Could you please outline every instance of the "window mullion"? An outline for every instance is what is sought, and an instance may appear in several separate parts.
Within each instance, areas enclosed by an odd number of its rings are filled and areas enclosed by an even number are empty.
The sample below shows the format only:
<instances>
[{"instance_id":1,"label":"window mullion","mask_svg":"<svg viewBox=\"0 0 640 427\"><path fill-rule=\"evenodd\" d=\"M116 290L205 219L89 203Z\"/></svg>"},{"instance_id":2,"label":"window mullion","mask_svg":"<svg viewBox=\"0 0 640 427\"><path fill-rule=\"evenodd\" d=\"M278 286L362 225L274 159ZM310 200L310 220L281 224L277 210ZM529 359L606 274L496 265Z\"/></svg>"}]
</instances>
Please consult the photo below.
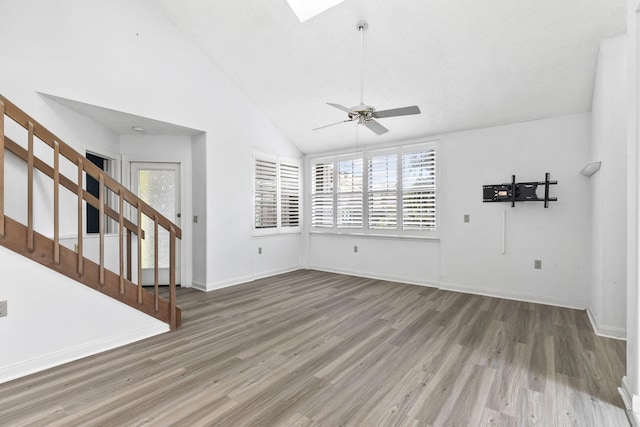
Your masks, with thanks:
<instances>
[{"instance_id":1,"label":"window mullion","mask_svg":"<svg viewBox=\"0 0 640 427\"><path fill-rule=\"evenodd\" d=\"M368 157L368 153L363 152L362 157L362 213L362 228L364 233L368 235L369 229L369 181L368 183L369 176Z\"/></svg>"},{"instance_id":2,"label":"window mullion","mask_svg":"<svg viewBox=\"0 0 640 427\"><path fill-rule=\"evenodd\" d=\"M338 231L338 189L339 183L338 179L339 175L338 168L338 162L334 160L333 165L333 223L333 231L336 232Z\"/></svg>"},{"instance_id":3,"label":"window mullion","mask_svg":"<svg viewBox=\"0 0 640 427\"><path fill-rule=\"evenodd\" d=\"M278 157L276 165L276 228L279 233L281 226L281 211L282 207L281 198L281 182L280 161Z\"/></svg>"},{"instance_id":4,"label":"window mullion","mask_svg":"<svg viewBox=\"0 0 640 427\"><path fill-rule=\"evenodd\" d=\"M403 192L403 173L402 150L398 149L396 153L397 159L397 185L396 189L397 209L397 220L396 229L399 234L402 234L403 228L403 211L404 207Z\"/></svg>"}]
</instances>

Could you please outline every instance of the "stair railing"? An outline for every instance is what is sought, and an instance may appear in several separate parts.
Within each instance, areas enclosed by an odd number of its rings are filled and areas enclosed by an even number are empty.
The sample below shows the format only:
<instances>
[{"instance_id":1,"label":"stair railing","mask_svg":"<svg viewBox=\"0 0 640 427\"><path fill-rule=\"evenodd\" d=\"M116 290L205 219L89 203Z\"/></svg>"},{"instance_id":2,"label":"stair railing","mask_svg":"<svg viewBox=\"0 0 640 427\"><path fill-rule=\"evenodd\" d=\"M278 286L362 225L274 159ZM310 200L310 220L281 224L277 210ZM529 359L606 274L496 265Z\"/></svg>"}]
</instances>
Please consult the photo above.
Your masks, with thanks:
<instances>
[{"instance_id":1,"label":"stair railing","mask_svg":"<svg viewBox=\"0 0 640 427\"><path fill-rule=\"evenodd\" d=\"M172 330L179 326L182 312L176 305L176 239L182 239L182 233L180 228L52 133L0 94L0 243L15 250L15 242L2 242L7 238L8 226L18 222L5 215L5 191L7 183L5 179L5 151L10 152L27 163L27 196L26 255L35 251L38 238L45 238L34 231L34 171L39 171L53 180L53 241L51 257L54 265L64 274L168 323ZM70 258L67 254L69 250L60 244L60 186L77 196L77 240L74 271L65 270L61 264L61 258ZM93 263L84 256L83 202L99 210L99 261L97 265L98 278L86 278L86 265ZM158 240L160 227L169 233L169 300L165 300L159 296L159 277ZM117 223L119 242L119 272L111 272L105 268L105 220L107 216ZM154 280L152 293L142 286L142 241L146 233L154 233ZM5 115L27 131L27 149L21 146L6 135ZM37 138L53 149L53 167L34 154L34 142ZM77 181L75 182L60 172L60 155L77 167ZM94 196L83 188L84 176L91 176L99 182L99 198ZM132 250L134 235L137 240L137 283L132 283ZM118 280L117 291L106 285L106 274L116 274ZM117 210L106 203L108 190L117 197ZM153 220L153 230L142 230L143 215ZM137 218L135 223L128 219L125 212L134 212L131 216ZM135 296L131 296L127 289L135 289ZM34 256L34 260L46 264L48 263ZM91 286L96 280L98 286Z\"/></svg>"}]
</instances>

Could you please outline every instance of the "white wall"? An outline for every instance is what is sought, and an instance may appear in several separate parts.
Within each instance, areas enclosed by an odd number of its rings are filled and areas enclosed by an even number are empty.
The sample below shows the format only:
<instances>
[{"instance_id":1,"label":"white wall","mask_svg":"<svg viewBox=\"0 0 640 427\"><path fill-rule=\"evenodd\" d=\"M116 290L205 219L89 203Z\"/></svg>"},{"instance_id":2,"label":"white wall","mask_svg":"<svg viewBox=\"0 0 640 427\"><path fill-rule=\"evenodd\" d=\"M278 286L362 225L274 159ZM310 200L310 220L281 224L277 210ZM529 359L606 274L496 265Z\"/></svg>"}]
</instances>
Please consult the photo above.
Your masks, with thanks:
<instances>
[{"instance_id":1,"label":"white wall","mask_svg":"<svg viewBox=\"0 0 640 427\"><path fill-rule=\"evenodd\" d=\"M117 1L96 4L79 1L28 2L2 2L0 18L0 47L3 53L3 62L10 65L0 70L0 92L29 112L35 111L48 119L42 121L55 132L63 124L46 113L47 104L34 92L39 91L115 110L202 130L206 132L205 158L206 162L206 247L199 251L206 254L206 271L205 287L231 283L242 277L258 276L266 272L256 270L258 264L252 262L253 250L251 223L251 153L254 148L299 158L300 153L220 72L180 31L176 29L153 3L147 0ZM279 264L294 268L299 265L298 255L293 259L287 247L280 252L279 238L274 238L273 251L280 254Z\"/></svg>"},{"instance_id":2,"label":"white wall","mask_svg":"<svg viewBox=\"0 0 640 427\"><path fill-rule=\"evenodd\" d=\"M207 259L207 244L206 240L207 234L207 218L206 163L206 136L202 134L192 137L192 193L193 197L192 210L192 216L197 218L197 222L192 223L192 286L205 290L207 281L206 275L207 271L206 265Z\"/></svg>"},{"instance_id":3,"label":"white wall","mask_svg":"<svg viewBox=\"0 0 640 427\"><path fill-rule=\"evenodd\" d=\"M640 2L636 0L627 0L627 32L628 38L627 61L628 66L627 113L627 261L627 340L626 375L623 379L620 390L629 415L635 426L640 424L640 354L639 350L640 336L640 298L638 278L639 256L638 246L640 239L640 235L638 203L640 186L639 179L640 152L639 148L640 80L640 67L638 62L640 57Z\"/></svg>"},{"instance_id":4,"label":"white wall","mask_svg":"<svg viewBox=\"0 0 640 427\"><path fill-rule=\"evenodd\" d=\"M627 52L626 35L602 41L600 46L592 106L592 139L590 160L602 162L601 169L589 178L592 192L592 288L590 310L593 322L599 333L620 337L625 337L626 321L626 200L626 138L627 66L626 62Z\"/></svg>"},{"instance_id":5,"label":"white wall","mask_svg":"<svg viewBox=\"0 0 640 427\"><path fill-rule=\"evenodd\" d=\"M579 172L589 156L590 126L588 113L443 135L432 138L440 141L440 240L397 239L368 237L332 236L313 234L309 236L307 265L313 268L383 278L465 291L574 307L586 308L589 300L590 195L588 183ZM544 172L551 172L551 180L558 180L559 184L551 187L551 195L559 198L544 210L542 202L517 203L513 209L508 203L482 203L482 185L510 182L513 173L519 182L544 180ZM506 209L506 252L502 255L502 214ZM542 260L542 270L533 269L535 259ZM470 214L470 223L463 223L464 214ZM353 245L358 245L358 253L353 252Z\"/></svg>"},{"instance_id":6,"label":"white wall","mask_svg":"<svg viewBox=\"0 0 640 427\"><path fill-rule=\"evenodd\" d=\"M2 340L2 350L0 354L0 383L44 369L168 331L168 325L116 301L5 248L0 247L0 258L2 262L2 279L0 283L0 299L8 301L8 316L0 319L0 336ZM40 315L33 316L34 311Z\"/></svg>"},{"instance_id":7,"label":"white wall","mask_svg":"<svg viewBox=\"0 0 640 427\"><path fill-rule=\"evenodd\" d=\"M575 307L586 307L588 299L590 210L588 186L579 173L588 156L590 134L589 114L584 114L528 122L447 135L441 143L441 206L442 246L441 285L446 288ZM551 187L550 194L559 199L544 210L542 202L522 202L512 208L509 203L482 203L482 184L510 183L512 173L516 175L516 182L544 181L545 171L559 184ZM506 210L506 250L502 255L502 212ZM533 269L535 259L542 260L542 270ZM463 223L463 214L470 214L470 223ZM539 188L538 195L543 196L543 188Z\"/></svg>"},{"instance_id":8,"label":"white wall","mask_svg":"<svg viewBox=\"0 0 640 427\"><path fill-rule=\"evenodd\" d=\"M16 2L0 0L0 48L3 66L0 70L0 92L80 152L86 147L113 147L118 152L119 139L89 120L58 105L38 92L204 131L206 136L193 138L194 177L202 178L194 193L194 212L200 220L197 230L204 238L193 239L191 248L197 256L194 279L208 289L273 272L273 266L254 261L255 242L252 233L252 150L256 148L293 157L300 156L299 151L230 82L164 15L150 0L117 0L106 2L88 2L80 0L26 1ZM299 266L299 235L285 237L262 238L262 244L278 269L293 269ZM10 306L38 306L38 293L15 293L9 300ZM12 324L7 333L13 338L22 337L28 332L21 324ZM30 311L34 323L42 325L49 321L48 316L37 311ZM0 272L9 267L11 259L0 253ZM74 330L60 331L60 336L75 335ZM53 349L41 347L42 354L48 354Z\"/></svg>"},{"instance_id":9,"label":"white wall","mask_svg":"<svg viewBox=\"0 0 640 427\"><path fill-rule=\"evenodd\" d=\"M440 242L436 240L406 239L387 237L383 238L341 235L318 234L309 235L309 268L327 271L422 285L438 286L440 281ZM357 252L354 252L354 246L357 246Z\"/></svg>"}]
</instances>

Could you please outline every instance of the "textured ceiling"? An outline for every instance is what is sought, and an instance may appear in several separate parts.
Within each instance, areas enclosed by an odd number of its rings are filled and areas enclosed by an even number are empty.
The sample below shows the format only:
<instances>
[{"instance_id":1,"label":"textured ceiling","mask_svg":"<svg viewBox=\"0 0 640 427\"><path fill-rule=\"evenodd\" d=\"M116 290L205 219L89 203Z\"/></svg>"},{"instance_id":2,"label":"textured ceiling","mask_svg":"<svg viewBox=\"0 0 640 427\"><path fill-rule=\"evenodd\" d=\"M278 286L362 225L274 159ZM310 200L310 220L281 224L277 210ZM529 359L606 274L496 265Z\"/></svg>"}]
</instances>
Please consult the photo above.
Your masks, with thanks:
<instances>
[{"instance_id":1,"label":"textured ceiling","mask_svg":"<svg viewBox=\"0 0 640 427\"><path fill-rule=\"evenodd\" d=\"M360 37L355 25L361 18L368 21L370 27L364 35L364 102L380 110L418 104L422 115L380 119L390 132L379 137L364 127L359 128L359 144L376 144L449 132L590 111L598 48L602 39L625 33L625 0L494 0L487 2L473 0L348 0L303 23L299 22L285 0L153 0L167 15L245 94L253 103L305 153L311 153L353 147L356 139L356 123L347 123L316 131L310 129L346 119L346 114L325 104L331 102L349 106L358 105L360 96Z\"/></svg>"}]
</instances>

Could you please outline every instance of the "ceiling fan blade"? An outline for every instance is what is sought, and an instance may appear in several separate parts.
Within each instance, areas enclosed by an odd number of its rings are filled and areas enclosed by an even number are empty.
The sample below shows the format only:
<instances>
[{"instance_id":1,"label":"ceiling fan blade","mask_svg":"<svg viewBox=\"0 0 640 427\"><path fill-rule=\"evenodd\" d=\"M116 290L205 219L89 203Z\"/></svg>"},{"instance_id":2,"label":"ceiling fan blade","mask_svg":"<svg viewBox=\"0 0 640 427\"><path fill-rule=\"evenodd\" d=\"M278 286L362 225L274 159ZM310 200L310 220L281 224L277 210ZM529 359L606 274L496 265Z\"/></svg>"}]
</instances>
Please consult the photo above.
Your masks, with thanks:
<instances>
[{"instance_id":1,"label":"ceiling fan blade","mask_svg":"<svg viewBox=\"0 0 640 427\"><path fill-rule=\"evenodd\" d=\"M326 103L329 105L339 109L348 113L358 113L350 109L339 104L331 103Z\"/></svg>"},{"instance_id":2,"label":"ceiling fan blade","mask_svg":"<svg viewBox=\"0 0 640 427\"><path fill-rule=\"evenodd\" d=\"M374 120L372 119L370 120L365 121L365 126L374 132L379 135L381 135L389 131L389 130Z\"/></svg>"},{"instance_id":3,"label":"ceiling fan blade","mask_svg":"<svg viewBox=\"0 0 640 427\"><path fill-rule=\"evenodd\" d=\"M313 131L325 128L339 124L347 122L351 122L353 120L344 120L339 122L338 122L327 125L312 129Z\"/></svg>"},{"instance_id":4,"label":"ceiling fan blade","mask_svg":"<svg viewBox=\"0 0 640 427\"><path fill-rule=\"evenodd\" d=\"M382 118L400 116L419 114L421 113L420 109L416 106L406 107L386 110L378 111L373 111L373 118Z\"/></svg>"}]
</instances>

